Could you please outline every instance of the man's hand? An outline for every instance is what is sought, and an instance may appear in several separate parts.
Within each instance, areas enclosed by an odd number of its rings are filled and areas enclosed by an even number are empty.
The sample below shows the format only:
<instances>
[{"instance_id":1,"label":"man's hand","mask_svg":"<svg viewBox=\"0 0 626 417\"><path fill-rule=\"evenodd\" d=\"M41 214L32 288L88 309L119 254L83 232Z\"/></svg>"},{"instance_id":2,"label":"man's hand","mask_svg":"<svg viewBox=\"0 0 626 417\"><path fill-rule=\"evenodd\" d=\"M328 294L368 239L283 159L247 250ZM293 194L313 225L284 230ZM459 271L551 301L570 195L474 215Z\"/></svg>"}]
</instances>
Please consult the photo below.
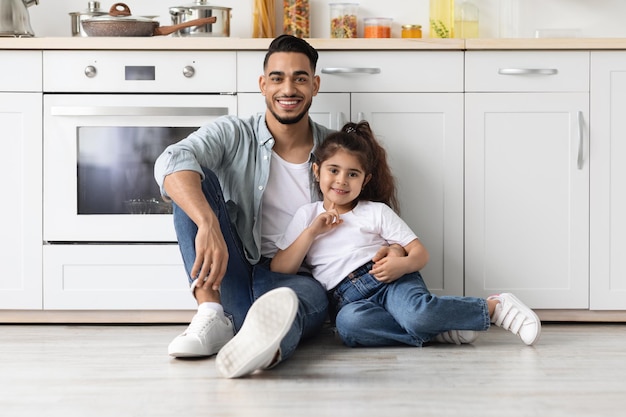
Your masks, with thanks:
<instances>
[{"instance_id":1,"label":"man's hand","mask_svg":"<svg viewBox=\"0 0 626 417\"><path fill-rule=\"evenodd\" d=\"M399 278L405 274L405 263L406 251L401 245L395 244L394 245L381 247L372 259L374 266L369 273L375 277L379 281L386 283L392 282Z\"/></svg>"},{"instance_id":2,"label":"man's hand","mask_svg":"<svg viewBox=\"0 0 626 417\"><path fill-rule=\"evenodd\" d=\"M219 290L222 280L226 272L229 256L226 243L219 227L199 226L195 240L196 258L191 270L191 276L199 279L198 287L205 289Z\"/></svg>"}]
</instances>

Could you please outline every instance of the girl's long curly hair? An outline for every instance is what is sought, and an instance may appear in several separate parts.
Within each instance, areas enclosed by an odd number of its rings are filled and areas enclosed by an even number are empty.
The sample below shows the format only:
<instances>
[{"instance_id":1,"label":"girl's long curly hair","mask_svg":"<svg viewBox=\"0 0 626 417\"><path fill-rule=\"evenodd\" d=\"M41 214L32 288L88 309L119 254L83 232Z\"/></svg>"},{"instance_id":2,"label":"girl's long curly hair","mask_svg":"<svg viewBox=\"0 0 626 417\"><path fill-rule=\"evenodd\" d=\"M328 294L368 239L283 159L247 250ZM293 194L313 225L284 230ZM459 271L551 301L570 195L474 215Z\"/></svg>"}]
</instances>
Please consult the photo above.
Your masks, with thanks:
<instances>
[{"instance_id":1,"label":"girl's long curly hair","mask_svg":"<svg viewBox=\"0 0 626 417\"><path fill-rule=\"evenodd\" d=\"M371 179L365 186L358 197L358 201L371 201L385 203L399 214L399 204L396 193L396 184L387 160L387 152L377 141L367 121L361 121L357 123L350 122L344 125L342 129L327 136L323 143L315 150L314 154L317 164L320 165L335 154L341 148L356 156L362 166L366 176L371 174Z\"/></svg>"}]
</instances>

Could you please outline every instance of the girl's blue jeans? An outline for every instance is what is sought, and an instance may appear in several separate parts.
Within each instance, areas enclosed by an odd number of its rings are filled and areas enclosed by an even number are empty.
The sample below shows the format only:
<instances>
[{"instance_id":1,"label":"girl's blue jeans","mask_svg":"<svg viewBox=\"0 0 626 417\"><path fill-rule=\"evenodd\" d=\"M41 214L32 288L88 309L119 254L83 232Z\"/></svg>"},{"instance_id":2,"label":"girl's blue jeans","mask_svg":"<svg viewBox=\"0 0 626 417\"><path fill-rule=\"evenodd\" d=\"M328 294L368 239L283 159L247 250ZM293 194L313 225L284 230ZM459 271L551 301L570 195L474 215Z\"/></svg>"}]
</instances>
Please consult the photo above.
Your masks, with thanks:
<instances>
[{"instance_id":1,"label":"girl's blue jeans","mask_svg":"<svg viewBox=\"0 0 626 417\"><path fill-rule=\"evenodd\" d=\"M372 263L368 263L351 273L334 289L329 292L331 307L337 312L336 319L337 330L345 344L352 347L361 346L377 346L406 345L419 346L433 339L437 334L450 330L468 330L483 331L489 329L490 321L486 300L481 298L432 295L427 288L419 272L408 274L393 282L387 284L378 281L367 272L371 269Z\"/></svg>"},{"instance_id":2,"label":"girl's blue jeans","mask_svg":"<svg viewBox=\"0 0 626 417\"><path fill-rule=\"evenodd\" d=\"M204 169L205 179L202 184L202 190L218 219L229 253L227 269L220 288L221 302L227 315L233 323L235 331L239 330L252 303L263 294L278 287L288 287L294 290L299 300L298 312L290 330L281 342L281 360L288 358L295 350L300 340L318 332L327 317L328 300L324 288L310 276L280 274L269 270L269 259L263 258L257 265L251 265L245 256L241 242L230 220L219 181L212 171ZM195 241L198 226L174 203L173 210L174 223L179 247L190 284L196 278L191 275L191 269L196 258Z\"/></svg>"}]
</instances>

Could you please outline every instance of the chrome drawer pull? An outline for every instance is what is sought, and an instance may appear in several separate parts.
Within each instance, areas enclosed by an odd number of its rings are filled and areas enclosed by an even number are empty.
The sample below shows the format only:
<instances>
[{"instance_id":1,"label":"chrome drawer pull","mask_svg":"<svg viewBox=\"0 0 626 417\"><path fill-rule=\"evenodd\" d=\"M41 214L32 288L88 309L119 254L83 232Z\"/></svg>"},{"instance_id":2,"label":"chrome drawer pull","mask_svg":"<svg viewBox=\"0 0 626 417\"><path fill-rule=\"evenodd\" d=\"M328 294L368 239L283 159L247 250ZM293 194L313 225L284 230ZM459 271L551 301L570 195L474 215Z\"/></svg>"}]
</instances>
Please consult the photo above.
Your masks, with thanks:
<instances>
[{"instance_id":1,"label":"chrome drawer pull","mask_svg":"<svg viewBox=\"0 0 626 417\"><path fill-rule=\"evenodd\" d=\"M552 68L501 68L498 70L498 74L503 75L556 75L559 70Z\"/></svg>"},{"instance_id":2,"label":"chrome drawer pull","mask_svg":"<svg viewBox=\"0 0 626 417\"><path fill-rule=\"evenodd\" d=\"M340 67L335 68L324 68L320 71L325 74L377 74L381 73L380 68L360 68Z\"/></svg>"},{"instance_id":3,"label":"chrome drawer pull","mask_svg":"<svg viewBox=\"0 0 626 417\"><path fill-rule=\"evenodd\" d=\"M584 146L583 139L584 126L583 113L582 111L578 111L578 130L579 142L578 151L577 166L579 170L583 169L584 162L583 159L583 150Z\"/></svg>"}]
</instances>

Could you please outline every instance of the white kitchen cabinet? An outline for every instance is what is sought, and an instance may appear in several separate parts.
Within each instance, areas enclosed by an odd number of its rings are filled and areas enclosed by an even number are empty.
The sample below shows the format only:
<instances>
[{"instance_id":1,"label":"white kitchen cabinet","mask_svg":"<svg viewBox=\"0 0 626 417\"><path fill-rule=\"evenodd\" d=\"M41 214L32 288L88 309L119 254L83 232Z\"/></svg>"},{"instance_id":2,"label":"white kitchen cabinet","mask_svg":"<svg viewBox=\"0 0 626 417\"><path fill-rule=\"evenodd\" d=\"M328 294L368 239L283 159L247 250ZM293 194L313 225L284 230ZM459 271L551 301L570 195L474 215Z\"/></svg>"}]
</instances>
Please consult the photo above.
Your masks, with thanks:
<instances>
[{"instance_id":1,"label":"white kitchen cabinet","mask_svg":"<svg viewBox=\"0 0 626 417\"><path fill-rule=\"evenodd\" d=\"M41 249L42 231L42 104L41 81L41 52L33 51L0 51L0 93L0 140L3 153L3 160L0 166L0 176L3 180L2 188L4 199L0 227L4 243L0 252L0 309L42 309L42 253Z\"/></svg>"},{"instance_id":2,"label":"white kitchen cabinet","mask_svg":"<svg viewBox=\"0 0 626 417\"><path fill-rule=\"evenodd\" d=\"M513 292L534 309L588 309L589 300L589 52L540 52L466 52L465 136L465 295L484 297L497 292Z\"/></svg>"},{"instance_id":3,"label":"white kitchen cabinet","mask_svg":"<svg viewBox=\"0 0 626 417\"><path fill-rule=\"evenodd\" d=\"M430 290L437 295L463 295L463 94L459 92L444 93L352 93L352 120L364 119L369 121L374 132L388 152L388 158L398 185L398 194L401 204L401 216L415 232L431 253L429 262L421 272Z\"/></svg>"},{"instance_id":4,"label":"white kitchen cabinet","mask_svg":"<svg viewBox=\"0 0 626 417\"><path fill-rule=\"evenodd\" d=\"M591 127L591 157L590 242L590 308L596 310L626 310L626 220L626 166L623 162L626 158L626 118L624 114L626 107L626 53L622 51L607 52L595 51L591 53L591 116L593 123Z\"/></svg>"},{"instance_id":5,"label":"white kitchen cabinet","mask_svg":"<svg viewBox=\"0 0 626 417\"><path fill-rule=\"evenodd\" d=\"M422 272L429 287L436 294L463 295L463 52L435 52L430 51L374 52L353 51L347 52L321 51L316 71L321 77L320 93L312 100L311 115L314 120L332 128L339 128L348 121L367 120L389 154L390 164L398 181L401 215L427 246L431 255L429 263ZM238 115L264 111L266 105L258 92L258 77L264 52L238 52Z\"/></svg>"}]
</instances>

